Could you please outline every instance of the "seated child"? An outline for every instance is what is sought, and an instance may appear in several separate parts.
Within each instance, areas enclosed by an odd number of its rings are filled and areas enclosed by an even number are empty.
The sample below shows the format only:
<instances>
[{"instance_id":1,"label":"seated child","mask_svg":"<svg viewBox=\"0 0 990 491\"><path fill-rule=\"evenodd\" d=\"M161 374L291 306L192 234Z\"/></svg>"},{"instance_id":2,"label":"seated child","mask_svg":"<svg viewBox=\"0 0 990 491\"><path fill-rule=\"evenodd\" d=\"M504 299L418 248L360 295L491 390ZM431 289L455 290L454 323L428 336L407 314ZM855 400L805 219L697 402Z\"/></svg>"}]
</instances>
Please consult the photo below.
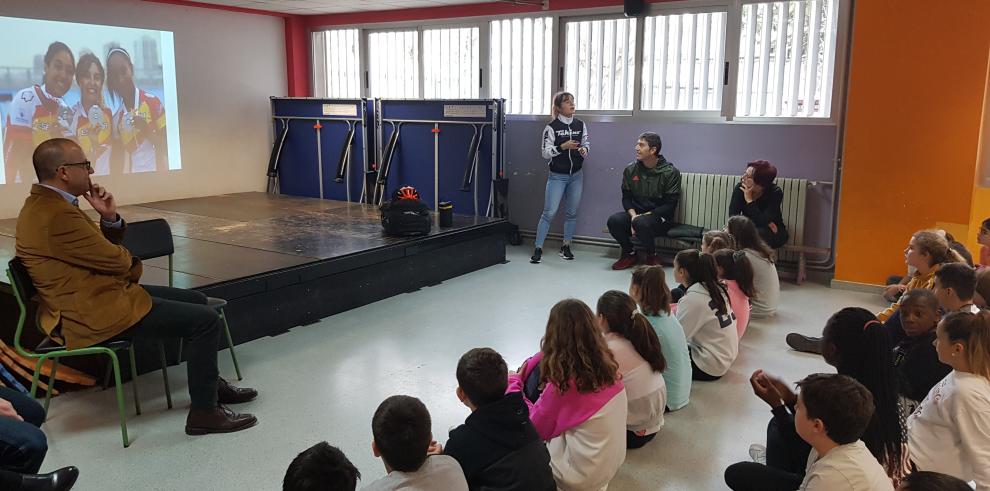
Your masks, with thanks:
<instances>
[{"instance_id":1,"label":"seated child","mask_svg":"<svg viewBox=\"0 0 990 491\"><path fill-rule=\"evenodd\" d=\"M663 414L666 403L666 388L662 373L666 366L659 339L646 317L638 312L635 301L628 294L611 289L599 298L597 305L598 323L608 346L616 361L627 393L628 405L627 428L627 448L632 449L640 448L653 439L664 424Z\"/></svg>"},{"instance_id":2,"label":"seated child","mask_svg":"<svg viewBox=\"0 0 990 491\"><path fill-rule=\"evenodd\" d=\"M357 482L360 478L360 472L340 450L323 441L299 453L289 466L283 481L283 491L323 491L328 490L355 491Z\"/></svg>"},{"instance_id":3,"label":"seated child","mask_svg":"<svg viewBox=\"0 0 990 491\"><path fill-rule=\"evenodd\" d=\"M893 490L892 482L881 465L860 439L871 419L874 411L874 404L871 392L858 382L850 377L838 374L812 374L796 384L800 388L795 419L795 429L802 439L812 446L805 475L799 489L803 491L828 491L835 490L864 491Z\"/></svg>"},{"instance_id":4,"label":"seated child","mask_svg":"<svg viewBox=\"0 0 990 491\"><path fill-rule=\"evenodd\" d=\"M670 292L666 283L664 269L660 266L640 266L633 272L628 294L638 303L640 310L650 322L660 341L661 349L667 367L662 373L667 391L667 410L676 411L688 405L691 388L691 365L686 338L682 326L671 312Z\"/></svg>"},{"instance_id":5,"label":"seated child","mask_svg":"<svg viewBox=\"0 0 990 491\"><path fill-rule=\"evenodd\" d=\"M960 312L978 313L979 309L973 302L977 280L975 270L966 264L957 262L944 265L934 273L934 292L941 306L945 313Z\"/></svg>"},{"instance_id":6,"label":"seated child","mask_svg":"<svg viewBox=\"0 0 990 491\"><path fill-rule=\"evenodd\" d=\"M440 455L442 448L432 438L430 413L419 399L403 395L395 395L384 400L377 409L372 420L373 441L372 448L374 455L383 459L387 475L363 487L364 491L389 491L401 489L408 491L429 491L439 489L457 491L468 491L468 486L458 462L450 456Z\"/></svg>"},{"instance_id":7,"label":"seated child","mask_svg":"<svg viewBox=\"0 0 990 491\"><path fill-rule=\"evenodd\" d=\"M556 487L550 465L550 455L529 419L529 412L521 392L506 393L508 382L507 366L501 355L490 348L475 348L464 354L459 360L456 371L458 383L457 398L472 411L463 424L451 431L443 454L453 457L460 465L471 490L555 491Z\"/></svg>"},{"instance_id":8,"label":"seated child","mask_svg":"<svg viewBox=\"0 0 990 491\"><path fill-rule=\"evenodd\" d=\"M977 314L954 312L945 317L937 327L936 348L940 361L952 367L952 372L934 386L916 410L908 419L908 449L911 460L919 470L940 472L968 481L975 481L977 490L990 489L990 312L982 311Z\"/></svg>"},{"instance_id":9,"label":"seated child","mask_svg":"<svg viewBox=\"0 0 990 491\"><path fill-rule=\"evenodd\" d=\"M703 234L701 245L701 251L708 254L714 254L716 251L726 249L735 249L735 242L731 234L722 230L711 230ZM680 284L671 291L672 297L672 303L677 304L687 289L687 285Z\"/></svg>"},{"instance_id":10,"label":"seated child","mask_svg":"<svg viewBox=\"0 0 990 491\"><path fill-rule=\"evenodd\" d=\"M539 435L546 443L552 459L550 463L558 489L565 491L601 490L607 486L625 459L626 449L627 396L615 362L596 324L595 318L589 307L579 300L567 299L557 303L551 310L540 351L523 363L518 373L510 374L508 392L517 392L525 389L526 401L530 408L530 418ZM529 391L530 379L537 381L535 391Z\"/></svg>"},{"instance_id":11,"label":"seated child","mask_svg":"<svg viewBox=\"0 0 990 491\"><path fill-rule=\"evenodd\" d=\"M732 313L726 287L717 281L717 272L714 260L711 255L703 253L695 249L680 251L675 257L674 266L675 280L689 286L687 292L678 305L676 315L683 328L687 339L692 366L692 376L694 380L710 381L719 379L727 372L738 354L738 334L735 317Z\"/></svg>"},{"instance_id":12,"label":"seated child","mask_svg":"<svg viewBox=\"0 0 990 491\"><path fill-rule=\"evenodd\" d=\"M935 329L939 319L937 298L931 290L923 289L915 289L907 292L901 302L901 316L902 326L907 335L894 349L894 362L898 373L900 394L907 414L911 413L917 405L939 381L951 371L951 367L940 362L934 344L936 336Z\"/></svg>"},{"instance_id":13,"label":"seated child","mask_svg":"<svg viewBox=\"0 0 990 491\"><path fill-rule=\"evenodd\" d=\"M736 319L738 334L741 339L746 329L750 316L750 300L756 296L752 267L745 253L741 251L734 251L730 249L721 249L713 253L717 267L718 277L726 286L731 307Z\"/></svg>"},{"instance_id":14,"label":"seated child","mask_svg":"<svg viewBox=\"0 0 990 491\"><path fill-rule=\"evenodd\" d=\"M990 218L986 218L982 223L978 233L977 240L980 245L979 258L979 262L978 267L985 267L990 266Z\"/></svg>"}]
</instances>

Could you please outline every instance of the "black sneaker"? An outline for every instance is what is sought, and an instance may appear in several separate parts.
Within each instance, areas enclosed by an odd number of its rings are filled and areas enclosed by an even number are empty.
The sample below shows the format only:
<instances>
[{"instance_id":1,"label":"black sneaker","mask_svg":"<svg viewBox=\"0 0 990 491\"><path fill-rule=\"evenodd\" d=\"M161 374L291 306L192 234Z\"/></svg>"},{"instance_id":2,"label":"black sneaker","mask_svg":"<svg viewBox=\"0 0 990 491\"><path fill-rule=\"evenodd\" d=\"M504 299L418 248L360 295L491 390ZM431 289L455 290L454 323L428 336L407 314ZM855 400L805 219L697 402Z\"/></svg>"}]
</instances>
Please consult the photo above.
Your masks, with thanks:
<instances>
[{"instance_id":1,"label":"black sneaker","mask_svg":"<svg viewBox=\"0 0 990 491\"><path fill-rule=\"evenodd\" d=\"M788 333L785 340L789 347L790 347L796 351L818 354L822 354L822 342L820 337L805 336L797 333Z\"/></svg>"},{"instance_id":2,"label":"black sneaker","mask_svg":"<svg viewBox=\"0 0 990 491\"><path fill-rule=\"evenodd\" d=\"M542 248L536 247L530 261L533 264L538 264L541 262L542 254Z\"/></svg>"},{"instance_id":3,"label":"black sneaker","mask_svg":"<svg viewBox=\"0 0 990 491\"><path fill-rule=\"evenodd\" d=\"M574 256L570 249L569 245L563 245L560 250L560 257L566 260L573 260Z\"/></svg>"}]
</instances>

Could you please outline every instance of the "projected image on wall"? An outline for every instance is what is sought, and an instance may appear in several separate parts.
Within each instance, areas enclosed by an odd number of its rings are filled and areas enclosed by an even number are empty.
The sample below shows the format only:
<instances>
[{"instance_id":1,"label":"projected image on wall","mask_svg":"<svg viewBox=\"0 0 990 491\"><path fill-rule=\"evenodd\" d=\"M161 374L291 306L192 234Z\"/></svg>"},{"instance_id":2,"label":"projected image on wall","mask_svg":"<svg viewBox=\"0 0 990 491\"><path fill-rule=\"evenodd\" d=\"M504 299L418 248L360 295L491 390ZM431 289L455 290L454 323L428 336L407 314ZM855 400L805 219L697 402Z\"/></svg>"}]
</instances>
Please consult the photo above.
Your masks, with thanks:
<instances>
[{"instance_id":1,"label":"projected image on wall","mask_svg":"<svg viewBox=\"0 0 990 491\"><path fill-rule=\"evenodd\" d=\"M30 159L34 148L47 139L60 137L69 138L79 143L98 176L174 170L181 168L179 145L173 38L172 32L117 27L0 17L0 142L2 146L0 184L37 182Z\"/></svg>"}]
</instances>

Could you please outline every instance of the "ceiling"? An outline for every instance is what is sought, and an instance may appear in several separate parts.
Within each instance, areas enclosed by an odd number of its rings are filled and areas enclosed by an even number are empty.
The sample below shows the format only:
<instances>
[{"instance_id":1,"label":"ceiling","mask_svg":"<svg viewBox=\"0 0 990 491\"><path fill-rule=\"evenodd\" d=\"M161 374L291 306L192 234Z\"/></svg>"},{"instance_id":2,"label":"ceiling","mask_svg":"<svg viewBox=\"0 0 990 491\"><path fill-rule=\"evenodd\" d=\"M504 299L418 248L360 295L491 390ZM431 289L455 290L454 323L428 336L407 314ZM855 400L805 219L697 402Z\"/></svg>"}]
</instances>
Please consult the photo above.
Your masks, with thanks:
<instances>
[{"instance_id":1,"label":"ceiling","mask_svg":"<svg viewBox=\"0 0 990 491\"><path fill-rule=\"evenodd\" d=\"M304 15L336 13L368 11L429 7L436 7L450 5L479 3L486 0L195 0L200 3L239 7L258 10Z\"/></svg>"}]
</instances>

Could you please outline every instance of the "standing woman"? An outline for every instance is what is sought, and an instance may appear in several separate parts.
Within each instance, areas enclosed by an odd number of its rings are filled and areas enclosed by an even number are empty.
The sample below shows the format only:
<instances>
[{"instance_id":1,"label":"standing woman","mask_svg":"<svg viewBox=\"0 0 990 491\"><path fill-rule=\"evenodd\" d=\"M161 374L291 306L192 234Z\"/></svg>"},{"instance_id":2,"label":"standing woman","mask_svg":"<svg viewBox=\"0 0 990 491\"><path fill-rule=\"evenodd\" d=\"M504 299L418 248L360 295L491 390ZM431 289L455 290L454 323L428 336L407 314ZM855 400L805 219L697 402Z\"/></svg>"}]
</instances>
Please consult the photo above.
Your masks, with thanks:
<instances>
[{"instance_id":1,"label":"standing woman","mask_svg":"<svg viewBox=\"0 0 990 491\"><path fill-rule=\"evenodd\" d=\"M90 52L81 56L76 67L75 77L80 90L80 99L73 108L73 127L76 141L92 161L95 175L109 175L113 113L104 101L104 93L105 71L99 59Z\"/></svg>"},{"instance_id":2,"label":"standing woman","mask_svg":"<svg viewBox=\"0 0 990 491\"><path fill-rule=\"evenodd\" d=\"M50 44L44 56L44 72L42 85L34 85L21 90L14 95L5 123L4 149L5 184L13 184L18 176L21 183L34 182L35 176L32 161L32 154L36 146L49 139L65 137L72 134L70 130L72 111L62 98L70 90L75 69L74 55L66 44L57 41Z\"/></svg>"},{"instance_id":3,"label":"standing woman","mask_svg":"<svg viewBox=\"0 0 990 491\"><path fill-rule=\"evenodd\" d=\"M752 220L758 231L761 238L773 249L777 249L785 245L789 237L788 232L782 218L781 208L783 199L783 190L774 183L777 176L777 168L769 162L764 160L759 160L748 163L740 182L735 188L731 197L729 208L729 216L743 215Z\"/></svg>"},{"instance_id":4,"label":"standing woman","mask_svg":"<svg viewBox=\"0 0 990 491\"><path fill-rule=\"evenodd\" d=\"M118 105L113 117L114 132L122 151L113 153L116 163L118 154L122 160L124 172L148 172L167 168L167 151L166 118L163 105L157 97L135 86L133 63L129 54L123 48L112 48L107 55L108 85L109 91Z\"/></svg>"},{"instance_id":5,"label":"standing woman","mask_svg":"<svg viewBox=\"0 0 990 491\"><path fill-rule=\"evenodd\" d=\"M530 263L537 264L541 262L543 245L553 220L563 199L565 208L564 237L559 256L566 260L573 260L574 256L570 248L577 222L577 214L583 187L582 164L590 149L587 128L584 122L573 117L575 111L574 96L568 92L559 92L553 96L553 107L551 113L553 120L544 128L542 142L542 157L547 160L549 171L545 194L545 204L537 229L534 253Z\"/></svg>"}]
</instances>

